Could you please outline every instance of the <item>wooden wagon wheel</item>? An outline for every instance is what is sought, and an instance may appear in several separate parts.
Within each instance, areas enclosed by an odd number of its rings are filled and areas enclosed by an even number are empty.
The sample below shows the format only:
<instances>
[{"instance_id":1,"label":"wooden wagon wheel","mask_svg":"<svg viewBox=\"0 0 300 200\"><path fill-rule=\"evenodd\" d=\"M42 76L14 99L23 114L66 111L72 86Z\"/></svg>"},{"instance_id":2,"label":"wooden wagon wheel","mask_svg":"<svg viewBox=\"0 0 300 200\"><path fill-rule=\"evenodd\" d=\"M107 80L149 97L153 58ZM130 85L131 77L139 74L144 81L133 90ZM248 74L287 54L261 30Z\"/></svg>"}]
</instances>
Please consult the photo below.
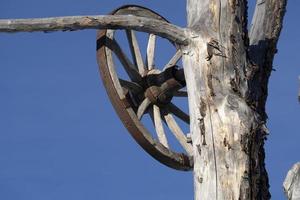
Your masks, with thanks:
<instances>
[{"instance_id":1,"label":"wooden wagon wheel","mask_svg":"<svg viewBox=\"0 0 300 200\"><path fill-rule=\"evenodd\" d=\"M128 41L133 62L131 62L116 40L116 30L100 30L97 36L97 59L99 66L101 76L108 95L115 109L123 123L130 133L140 146L156 159L162 163L172 168L185 171L189 170L193 167L192 152L192 146L187 137L183 132L179 125L175 120L174 116L189 124L189 115L184 112L172 102L173 96L187 97L187 92L179 90L185 87L185 83L183 69L175 65L181 59L181 50L174 45L176 49L176 53L160 71L154 63L156 35L150 33L146 50L145 63L141 53L137 37L135 31L131 30L122 30ZM114 15L133 15L167 21L163 17L148 9L138 6L124 6L111 13ZM163 123L167 125L177 140L181 145L184 153L178 153L171 149L169 145ZM157 136L151 135L150 131L145 127L141 119L145 114L149 114L152 120ZM115 64L116 58L124 69L130 80L125 80L121 78L117 72Z\"/></svg>"}]
</instances>

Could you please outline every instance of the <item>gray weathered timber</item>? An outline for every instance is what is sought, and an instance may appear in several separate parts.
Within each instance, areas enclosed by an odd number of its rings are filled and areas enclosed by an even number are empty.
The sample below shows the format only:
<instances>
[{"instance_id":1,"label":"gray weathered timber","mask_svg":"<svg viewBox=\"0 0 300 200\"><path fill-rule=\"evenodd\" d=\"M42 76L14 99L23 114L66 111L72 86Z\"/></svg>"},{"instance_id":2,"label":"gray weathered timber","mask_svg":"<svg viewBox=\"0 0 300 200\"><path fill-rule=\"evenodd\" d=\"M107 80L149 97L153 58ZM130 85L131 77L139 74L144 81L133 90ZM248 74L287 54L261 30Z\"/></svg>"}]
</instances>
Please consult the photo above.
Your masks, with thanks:
<instances>
[{"instance_id":1,"label":"gray weathered timber","mask_svg":"<svg viewBox=\"0 0 300 200\"><path fill-rule=\"evenodd\" d=\"M247 0L187 0L188 29L183 29L160 20L129 15L115 16L83 16L34 19L0 20L0 32L39 31L69 31L85 29L129 29L146 32L164 37L180 45L184 64L188 95L190 115L190 127L192 141L184 135L170 112L163 117L176 137L190 155L194 155L194 170L195 200L228 200L243 200L270 199L268 178L264 161L264 141L267 135L265 106L267 95L267 86L272 67L273 58L277 51L276 47L282 26L287 0L257 0L256 7L250 31L248 37L247 22ZM140 90L133 83L120 80L113 71L109 87L113 84L120 99L124 99L121 85L132 90ZM135 71L120 50L115 45L115 49L120 60L134 79ZM162 149L161 156L170 155L169 151L148 138L142 142L150 141L149 152L154 152L153 147ZM104 75L108 75L107 68L112 72L112 54L106 51L107 67L101 70ZM158 110L155 124L160 133L164 137ZM138 110L139 119L148 107L148 102L146 101ZM287 193L291 195L291 182L292 178L287 178L285 186ZM134 40L134 34L129 39L132 44L131 52L139 52ZM150 55L148 63L154 63L151 44L147 53ZM177 61L180 56L179 52L171 59L170 63ZM183 119L187 118L183 113L172 111ZM185 163L185 160L175 156L177 163ZM108 39L112 39L112 33L106 32ZM160 157L152 153L158 160L162 160L166 157ZM142 62L139 54L135 62ZM116 101L117 106L123 105L121 101ZM142 64L136 70L143 71ZM166 138L161 138L162 143L166 143ZM191 142L192 146L186 144L187 139ZM130 110L130 117L136 114ZM171 167L172 160L167 162Z\"/></svg>"},{"instance_id":2,"label":"gray weathered timber","mask_svg":"<svg viewBox=\"0 0 300 200\"><path fill-rule=\"evenodd\" d=\"M138 108L137 115L138 119L140 120L144 114L145 114L146 110L151 103L151 101L147 98L146 97Z\"/></svg>"},{"instance_id":3,"label":"gray weathered timber","mask_svg":"<svg viewBox=\"0 0 300 200\"><path fill-rule=\"evenodd\" d=\"M270 73L257 73L257 68L261 67L261 71L267 72L272 63L280 30L286 4L286 0L263 0L267 8L256 12L254 20L262 16L263 24L256 22L252 29L252 45L256 45L256 41L268 44L266 48L254 48L249 43L247 24L247 0L241 0L187 0L188 25L190 29L191 44L183 49L183 59L189 102L189 107L191 122L190 128L194 154L194 170L195 200L228 200L270 199L268 178L264 162L264 141L267 135L265 105L267 84ZM269 27L263 29L266 33L256 38L254 29L260 27ZM265 61L255 60L257 54L262 54ZM271 26L276 27L271 31ZM262 2L258 1L258 7Z\"/></svg>"},{"instance_id":4,"label":"gray weathered timber","mask_svg":"<svg viewBox=\"0 0 300 200\"><path fill-rule=\"evenodd\" d=\"M147 61L146 61L148 68L148 70L150 70L154 69L154 61L155 49L156 39L156 35L152 34L149 34L149 38L148 41L146 57L147 57Z\"/></svg>"},{"instance_id":5,"label":"gray weathered timber","mask_svg":"<svg viewBox=\"0 0 300 200\"><path fill-rule=\"evenodd\" d=\"M183 45L189 44L186 37L185 30L175 25L168 23L164 21L151 18L132 16L134 15L99 15L97 16L74 16L58 17L44 18L22 19L0 19L0 32L37 32L42 31L46 32L59 31L72 31L86 29L129 29L151 33L155 34L168 39L174 42Z\"/></svg>"},{"instance_id":6,"label":"gray weathered timber","mask_svg":"<svg viewBox=\"0 0 300 200\"><path fill-rule=\"evenodd\" d=\"M269 78L273 67L273 60L274 56L277 52L276 46L282 26L283 18L286 10L287 0L278 0L274 1L270 0L257 0L256 5L255 12L252 20L251 27L249 33L249 57L251 62L248 63L248 68L250 69L248 72L249 79L248 84L249 89L248 94L248 99L249 103L253 105L257 108L261 115L265 115L265 103L268 93L267 87Z\"/></svg>"},{"instance_id":7,"label":"gray weathered timber","mask_svg":"<svg viewBox=\"0 0 300 200\"><path fill-rule=\"evenodd\" d=\"M175 64L176 66L176 64L182 56L182 53L180 49L178 50L177 50L175 54L165 66L164 66L163 70L165 70L170 67L173 67Z\"/></svg>"},{"instance_id":8,"label":"gray weathered timber","mask_svg":"<svg viewBox=\"0 0 300 200\"><path fill-rule=\"evenodd\" d=\"M169 148L168 142L167 139L163 126L163 122L161 116L160 108L156 105L153 105L153 113L154 123L158 138L161 144L162 143L165 147Z\"/></svg>"},{"instance_id":9,"label":"gray weathered timber","mask_svg":"<svg viewBox=\"0 0 300 200\"><path fill-rule=\"evenodd\" d=\"M135 33L135 31L131 30L126 30L126 32L129 43L130 48L134 63L138 68L140 74L145 74L146 68L145 68L143 59L141 53L140 49Z\"/></svg>"},{"instance_id":10,"label":"gray weathered timber","mask_svg":"<svg viewBox=\"0 0 300 200\"><path fill-rule=\"evenodd\" d=\"M284 190L285 193L288 200L300 200L300 162L298 162L290 169L287 175L283 184Z\"/></svg>"},{"instance_id":11,"label":"gray weathered timber","mask_svg":"<svg viewBox=\"0 0 300 200\"><path fill-rule=\"evenodd\" d=\"M172 115L173 114L167 113L164 117L167 124L171 131L174 135L183 148L185 149L188 154L192 156L193 154L192 146L188 143L187 144L187 139L185 135L177 123Z\"/></svg>"}]
</instances>

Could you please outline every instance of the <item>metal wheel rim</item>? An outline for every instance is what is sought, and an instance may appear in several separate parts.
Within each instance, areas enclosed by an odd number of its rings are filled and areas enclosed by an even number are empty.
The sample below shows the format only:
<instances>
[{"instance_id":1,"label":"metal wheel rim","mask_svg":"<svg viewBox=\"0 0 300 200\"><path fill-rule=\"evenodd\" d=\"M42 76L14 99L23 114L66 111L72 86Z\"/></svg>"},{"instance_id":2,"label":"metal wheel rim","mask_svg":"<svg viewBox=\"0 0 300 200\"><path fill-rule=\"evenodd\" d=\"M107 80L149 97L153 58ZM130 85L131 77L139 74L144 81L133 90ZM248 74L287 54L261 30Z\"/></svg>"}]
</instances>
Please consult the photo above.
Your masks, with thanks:
<instances>
[{"instance_id":1,"label":"metal wheel rim","mask_svg":"<svg viewBox=\"0 0 300 200\"><path fill-rule=\"evenodd\" d=\"M106 46L108 30L102 30L98 31L97 38L97 62L98 60L100 74L108 95L117 113L124 125L128 130L131 135L141 147L153 157L157 160L165 165L178 170L189 171L193 166L192 157L187 155L183 153L178 153L171 150L163 145L158 141L152 138L152 136L140 121L137 117L137 115L124 95L121 95L116 86L116 82L111 67L108 63L108 57L107 46ZM156 13L144 7L136 6L128 5L130 6L124 6L118 9L111 13L112 14L122 15L123 14L133 14L139 16L146 17L150 17L161 20L166 20L162 17Z\"/></svg>"}]
</instances>

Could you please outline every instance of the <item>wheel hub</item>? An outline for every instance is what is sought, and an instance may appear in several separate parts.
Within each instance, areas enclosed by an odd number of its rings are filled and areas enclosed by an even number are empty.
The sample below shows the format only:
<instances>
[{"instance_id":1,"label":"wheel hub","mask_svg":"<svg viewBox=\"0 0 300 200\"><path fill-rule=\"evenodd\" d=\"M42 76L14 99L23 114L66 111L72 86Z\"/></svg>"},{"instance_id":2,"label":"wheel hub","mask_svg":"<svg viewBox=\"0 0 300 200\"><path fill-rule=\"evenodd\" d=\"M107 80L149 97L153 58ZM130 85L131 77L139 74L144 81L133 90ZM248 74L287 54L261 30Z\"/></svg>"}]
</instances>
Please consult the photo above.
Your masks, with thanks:
<instances>
[{"instance_id":1,"label":"wheel hub","mask_svg":"<svg viewBox=\"0 0 300 200\"><path fill-rule=\"evenodd\" d=\"M147 72L146 76L144 76L143 81L144 94L145 98L149 98L149 99L153 105L154 104L162 106L166 105L170 103L173 97L173 92L179 90L186 84L180 81L182 77L178 77L184 73L178 73L182 70L179 70L174 66L162 72L160 70L154 69Z\"/></svg>"}]
</instances>

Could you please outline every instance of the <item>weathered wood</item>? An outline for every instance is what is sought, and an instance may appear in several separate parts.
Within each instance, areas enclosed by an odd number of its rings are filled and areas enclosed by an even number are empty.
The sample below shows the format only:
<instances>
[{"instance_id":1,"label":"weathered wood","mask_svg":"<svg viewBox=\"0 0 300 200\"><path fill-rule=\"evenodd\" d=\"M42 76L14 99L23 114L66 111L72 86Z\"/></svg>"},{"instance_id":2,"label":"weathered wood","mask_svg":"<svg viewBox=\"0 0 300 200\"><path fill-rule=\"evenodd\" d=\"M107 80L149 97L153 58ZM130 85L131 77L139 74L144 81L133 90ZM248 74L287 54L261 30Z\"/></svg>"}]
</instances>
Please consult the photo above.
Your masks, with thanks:
<instances>
[{"instance_id":1,"label":"weathered wood","mask_svg":"<svg viewBox=\"0 0 300 200\"><path fill-rule=\"evenodd\" d=\"M131 52L134 62L134 63L138 68L140 74L143 75L145 74L145 68L142 56L140 50L139 46L135 33L135 31L131 30L126 30L127 37L128 39Z\"/></svg>"},{"instance_id":2,"label":"weathered wood","mask_svg":"<svg viewBox=\"0 0 300 200\"><path fill-rule=\"evenodd\" d=\"M166 147L169 148L168 142L167 139L163 126L161 115L160 108L158 106L154 105L153 106L153 113L154 123L157 135L160 142L161 143Z\"/></svg>"},{"instance_id":3,"label":"weathered wood","mask_svg":"<svg viewBox=\"0 0 300 200\"><path fill-rule=\"evenodd\" d=\"M112 48L105 48L105 50L104 50L106 55L105 56L107 63L108 69L110 73L112 81L117 92L120 97L120 98L124 99L125 97L124 91L119 81L119 79L118 75L115 70L115 67L113 59L113 53L111 49ZM114 36L114 30L108 30L106 34L106 36L108 39L108 40L112 41Z\"/></svg>"},{"instance_id":4,"label":"weathered wood","mask_svg":"<svg viewBox=\"0 0 300 200\"><path fill-rule=\"evenodd\" d=\"M140 120L144 114L151 103L149 99L147 98L145 98L139 106L138 108L137 115L138 119Z\"/></svg>"},{"instance_id":5,"label":"weathered wood","mask_svg":"<svg viewBox=\"0 0 300 200\"><path fill-rule=\"evenodd\" d=\"M182 56L182 53L180 49L179 50L178 49L174 55L164 67L163 70L167 70L166 69L175 65L176 65L176 64Z\"/></svg>"},{"instance_id":6,"label":"weathered wood","mask_svg":"<svg viewBox=\"0 0 300 200\"><path fill-rule=\"evenodd\" d=\"M99 15L95 16L73 16L59 17L43 18L21 19L0 19L0 32L37 32L44 31L42 32L63 31L73 31L87 29L130 29L145 32L152 33L168 39L178 44L187 45L188 41L184 29L172 24L166 22L161 20L157 20L152 18L143 17L139 17L131 15Z\"/></svg>"},{"instance_id":7,"label":"weathered wood","mask_svg":"<svg viewBox=\"0 0 300 200\"><path fill-rule=\"evenodd\" d=\"M284 191L288 200L300 200L300 162L298 162L290 169L287 175L283 184Z\"/></svg>"},{"instance_id":8,"label":"weathered wood","mask_svg":"<svg viewBox=\"0 0 300 200\"><path fill-rule=\"evenodd\" d=\"M185 149L188 154L192 156L193 154L192 146L187 142L187 140L186 136L181 129L177 123L172 115L173 114L168 113L164 115L164 116L166 123L170 129L171 131L174 135L183 148Z\"/></svg>"},{"instance_id":9,"label":"weathered wood","mask_svg":"<svg viewBox=\"0 0 300 200\"><path fill-rule=\"evenodd\" d=\"M268 80L272 69L272 65L281 28L287 0L258 0L256 6L249 38L247 28L247 0L188 0L187 9L189 30L183 29L163 21L149 18L130 16L83 16L35 19L0 20L0 32L39 31L69 31L85 29L129 29L147 32L164 37L182 46L183 58L189 101L189 106L191 121L190 125L193 149L186 143L187 139L171 114L164 115L165 121L175 136L190 155L194 155L194 170L195 200L228 199L236 200L263 199L270 199L268 180L264 162L264 141L267 135L265 106ZM136 72L141 72L141 64L136 71L122 52L114 50L129 74L134 79L138 77ZM117 74L113 73L111 75L120 98L124 96ZM138 119L142 117L150 103L145 99L138 109ZM174 63L180 57L176 54L164 68ZM112 60L111 51L107 49L107 59L110 64ZM153 59L149 59L148 64L152 70ZM148 54L152 57L151 49L149 46ZM109 65L109 70L114 70L113 65ZM132 50L136 52L137 48L133 46Z\"/></svg>"},{"instance_id":10,"label":"weathered wood","mask_svg":"<svg viewBox=\"0 0 300 200\"><path fill-rule=\"evenodd\" d=\"M154 69L154 59L155 51L156 39L156 35L152 34L149 34L149 36L147 48L146 59L148 70L150 70Z\"/></svg>"},{"instance_id":11,"label":"weathered wood","mask_svg":"<svg viewBox=\"0 0 300 200\"><path fill-rule=\"evenodd\" d=\"M107 40L107 47L113 51L118 58L131 80L135 81L136 82L140 81L142 77L141 76L138 70L136 65L134 65L123 51L118 43L113 38L112 40L108 39Z\"/></svg>"},{"instance_id":12,"label":"weathered wood","mask_svg":"<svg viewBox=\"0 0 300 200\"><path fill-rule=\"evenodd\" d=\"M265 115L265 102L268 94L267 90L268 80L272 70L273 66L273 62L274 56L277 52L277 48L276 48L281 29L282 29L283 19L286 10L287 0L257 0L256 5L255 12L252 20L251 27L249 34L249 39L250 43L249 50L249 54L250 62L248 62L248 83L249 87L248 94L248 102L252 104L257 107L258 111L261 115Z\"/></svg>"},{"instance_id":13,"label":"weathered wood","mask_svg":"<svg viewBox=\"0 0 300 200\"><path fill-rule=\"evenodd\" d=\"M259 53L263 54L264 57L266 53L271 53L271 56L273 56L276 51L276 46L282 27L282 23L284 15L286 10L287 0L278 0L274 1L270 0L257 0L255 10L252 21L249 34L250 44L251 48L255 48L255 54L251 55L255 57L251 58L258 64L264 64L264 59L260 60L256 60L260 55L256 55ZM272 61L273 57L268 58ZM267 49L271 47L273 49Z\"/></svg>"},{"instance_id":14,"label":"weathered wood","mask_svg":"<svg viewBox=\"0 0 300 200\"><path fill-rule=\"evenodd\" d=\"M139 120L146 111L151 117L154 123L153 109L147 108L147 106L140 107L142 95L147 88L147 84L145 85L146 78L140 82L130 82L120 79L114 66L113 53L120 54L116 52L116 48L112 48L109 46L111 42L118 38L114 38L114 30L108 29L98 31L97 38L97 59L99 66L100 72L104 85L112 103L118 115L129 132L141 147L152 156L160 162L172 168L179 170L187 171L192 169L193 165L192 157L187 155L184 151L179 152L175 151L171 148L168 148L154 138L144 125L144 120ZM115 15L134 15L162 20L165 19L152 11L143 7L130 5L128 6L123 6L117 9L112 13ZM158 74L163 73L159 70L153 69L142 76L147 76L153 74ZM140 88L135 88L136 84L143 88L143 92L138 92ZM165 106L161 104L156 105L163 109ZM170 77L154 76L152 77L163 78L168 78ZM136 69L138 72L138 67L134 66ZM137 112L139 113L137 117Z\"/></svg>"},{"instance_id":15,"label":"weathered wood","mask_svg":"<svg viewBox=\"0 0 300 200\"><path fill-rule=\"evenodd\" d=\"M174 104L172 103L170 103L167 108L168 108L169 112L173 113L176 116L180 119L188 124L190 123L190 116L183 111Z\"/></svg>"},{"instance_id":16,"label":"weathered wood","mask_svg":"<svg viewBox=\"0 0 300 200\"><path fill-rule=\"evenodd\" d=\"M183 49L183 61L187 86L191 122L190 126L194 153L194 168L195 200L228 199L236 200L263 199L270 199L268 180L264 162L264 142L267 132L266 125L266 115L264 110L266 91L262 94L256 91L267 87L268 74L264 73L253 79L255 72L254 62L249 59L249 42L247 28L247 0L234 0L230 1L224 0L187 0L188 25L191 30L190 35L193 39L191 45ZM268 6L268 14L264 21L265 25L268 20L272 21L268 25L276 23L274 36L278 38L283 16L285 5L283 0L264 0ZM276 45L277 40L272 40L272 48L268 50L267 55L273 55L272 51ZM253 49L252 54L261 53ZM279 11L278 17L274 14Z\"/></svg>"},{"instance_id":17,"label":"weathered wood","mask_svg":"<svg viewBox=\"0 0 300 200\"><path fill-rule=\"evenodd\" d=\"M187 88L189 96L189 105L191 121L191 131L194 150L194 168L195 200L222 199L250 199L249 191L243 191L244 181L248 174L248 161L246 153L242 151L242 145L240 142L249 125L241 117L237 109L243 109L251 117L251 112L240 97L232 91L230 83L232 78L235 80L235 76L239 76L239 74L235 74L234 67L242 66L244 60L245 62L245 51L243 42L240 35L236 33L238 31L243 32L243 28L241 24L236 24L236 19L241 20L244 15L241 11L246 6L242 4L238 7L232 8L229 1L214 1L206 0L200 1L189 0L187 9L189 26L194 32L192 36L194 39L194 45L186 49L183 58ZM233 66L232 60L231 60L233 45L230 40L231 35L237 43L235 55L237 59ZM222 52L224 56L217 54L218 50ZM238 73L243 70L238 69L236 73ZM245 198L241 195L248 196Z\"/></svg>"}]
</instances>

